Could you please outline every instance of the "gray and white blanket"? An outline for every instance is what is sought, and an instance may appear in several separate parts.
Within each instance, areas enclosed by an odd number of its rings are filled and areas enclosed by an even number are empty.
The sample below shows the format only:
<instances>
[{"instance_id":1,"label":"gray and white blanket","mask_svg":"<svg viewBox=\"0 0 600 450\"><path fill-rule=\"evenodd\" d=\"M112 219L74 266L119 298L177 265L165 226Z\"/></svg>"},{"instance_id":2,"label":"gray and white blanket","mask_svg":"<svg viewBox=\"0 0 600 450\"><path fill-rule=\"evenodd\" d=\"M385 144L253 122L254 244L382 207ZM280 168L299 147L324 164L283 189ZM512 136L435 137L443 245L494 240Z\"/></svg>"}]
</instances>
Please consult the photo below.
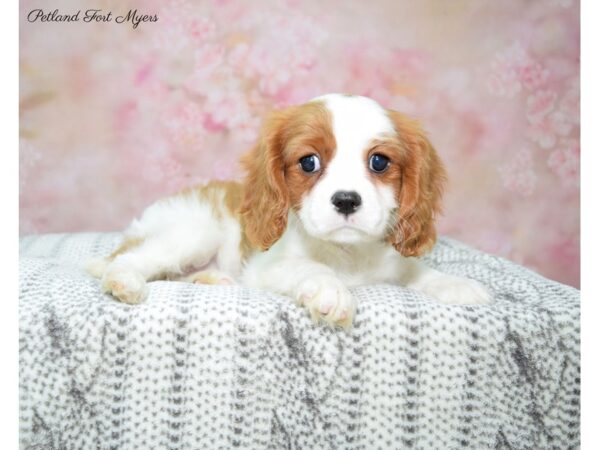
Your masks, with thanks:
<instances>
[{"instance_id":1,"label":"gray and white blanket","mask_svg":"<svg viewBox=\"0 0 600 450\"><path fill-rule=\"evenodd\" d=\"M80 268L88 256L107 253L118 242L118 234L87 234L29 236L21 239L20 300L20 440L22 449L393 449L570 449L579 447L579 291L544 278L524 268L443 237L427 260L439 270L478 279L496 295L493 306L451 306L439 304L417 292L390 285L366 286L352 290L359 302L355 326L348 332L314 325L306 313L286 298L267 292L236 286L205 286L174 282L151 282L149 300L138 306L125 305L100 292L99 284Z\"/></svg>"}]
</instances>

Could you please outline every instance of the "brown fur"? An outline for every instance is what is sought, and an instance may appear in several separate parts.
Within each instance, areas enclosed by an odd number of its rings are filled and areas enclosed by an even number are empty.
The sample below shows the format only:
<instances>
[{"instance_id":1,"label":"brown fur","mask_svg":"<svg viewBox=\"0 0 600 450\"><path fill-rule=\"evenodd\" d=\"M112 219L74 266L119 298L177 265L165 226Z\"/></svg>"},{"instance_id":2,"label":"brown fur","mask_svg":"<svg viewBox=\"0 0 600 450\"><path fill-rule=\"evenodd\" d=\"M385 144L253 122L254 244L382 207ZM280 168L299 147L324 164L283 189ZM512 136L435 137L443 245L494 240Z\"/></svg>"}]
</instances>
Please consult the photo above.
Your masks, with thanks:
<instances>
[{"instance_id":1,"label":"brown fur","mask_svg":"<svg viewBox=\"0 0 600 450\"><path fill-rule=\"evenodd\" d=\"M441 210L441 197L446 178L446 172L436 152L420 126L417 122L395 111L388 111L388 115L393 122L400 141L399 157L402 165L393 165L385 173L396 188L399 206L396 223L388 238L389 242L404 256L418 256L430 249L436 241L435 218Z\"/></svg>"},{"instance_id":2,"label":"brown fur","mask_svg":"<svg viewBox=\"0 0 600 450\"><path fill-rule=\"evenodd\" d=\"M265 123L259 141L240 161L247 174L243 183L228 181L213 181L205 185L183 191L180 195L193 192L209 201L218 218L226 214L239 216L243 231L240 252L245 256L254 248L266 250L281 237L287 225L288 208L298 208L305 193L309 191L324 173L336 150L330 114L321 102L313 102L272 113ZM390 159L391 165L385 173L371 175L375 182L393 186L398 200L397 220L388 236L388 241L404 256L418 256L431 248L436 241L435 217L441 210L441 196L446 177L446 172L436 152L417 122L397 112L389 110L388 115L394 124L397 135L374 142L365 153L366 165L373 153L382 153ZM299 166L300 158L316 153L320 158L322 170L313 174L305 173ZM107 259L111 260L142 243L142 239L125 240Z\"/></svg>"},{"instance_id":3,"label":"brown fur","mask_svg":"<svg viewBox=\"0 0 600 450\"><path fill-rule=\"evenodd\" d=\"M217 218L222 218L226 213L234 217L238 217L240 208L243 200L243 185L235 181L221 181L215 180L204 185L193 188L196 194L209 202ZM249 254L252 248L243 229L240 244L240 252L244 258Z\"/></svg>"},{"instance_id":4,"label":"brown fur","mask_svg":"<svg viewBox=\"0 0 600 450\"><path fill-rule=\"evenodd\" d=\"M233 181L223 181L215 180L207 183L207 184L185 189L175 195L180 196L194 194L201 198L209 203L216 217L220 219L226 214L237 218L243 198L243 187L241 183ZM127 252L137 247L143 243L144 239L140 238L130 239L123 241L117 249L107 257L107 261L112 261L119 255ZM244 232L242 232L240 247L240 251L243 257L247 256L252 249L250 244Z\"/></svg>"},{"instance_id":5,"label":"brown fur","mask_svg":"<svg viewBox=\"0 0 600 450\"><path fill-rule=\"evenodd\" d=\"M235 217L242 201L242 187L241 183L233 181L225 181L213 180L204 185L198 186L191 189L197 196L209 202L215 214L218 218L222 218L226 213ZM186 192L185 190L182 194Z\"/></svg>"},{"instance_id":6,"label":"brown fur","mask_svg":"<svg viewBox=\"0 0 600 450\"><path fill-rule=\"evenodd\" d=\"M137 247L145 240L140 238L136 238L134 239L127 239L122 242L119 247L110 254L107 258L108 261L112 261L119 255L125 253L130 250Z\"/></svg>"},{"instance_id":7,"label":"brown fur","mask_svg":"<svg viewBox=\"0 0 600 450\"><path fill-rule=\"evenodd\" d=\"M309 191L325 172L327 164L334 156L336 145L332 130L330 114L322 104L317 102L288 108L274 113L266 121L259 141L252 150L241 159L247 175L243 183L244 196L240 212L245 233L250 244L255 248L266 250L282 235L287 224L288 208L298 208L305 193ZM441 196L446 177L446 172L436 152L417 122L395 111L388 111L388 115L394 124L397 135L380 142L375 142L366 155L366 164L372 153L381 153L389 157L392 163L389 170L381 174L371 174L375 181L394 186L399 204L396 222L387 239L403 256L418 256L430 249L436 242L435 217L441 210ZM299 165L299 159L310 154L318 154L321 160L321 170L314 174L303 173Z\"/></svg>"},{"instance_id":8,"label":"brown fur","mask_svg":"<svg viewBox=\"0 0 600 450\"><path fill-rule=\"evenodd\" d=\"M244 198L240 211L245 232L251 245L256 248L266 250L282 235L287 225L288 208L298 208L304 194L310 190L326 170L327 163L333 157L335 150L335 140L333 135L330 114L321 102L312 102L307 104L292 107L273 113L267 120L263 128L259 141L252 150L243 157L241 162L247 174L244 183ZM321 171L314 174L308 174L302 171L299 165L300 158L316 153L321 158Z\"/></svg>"}]
</instances>

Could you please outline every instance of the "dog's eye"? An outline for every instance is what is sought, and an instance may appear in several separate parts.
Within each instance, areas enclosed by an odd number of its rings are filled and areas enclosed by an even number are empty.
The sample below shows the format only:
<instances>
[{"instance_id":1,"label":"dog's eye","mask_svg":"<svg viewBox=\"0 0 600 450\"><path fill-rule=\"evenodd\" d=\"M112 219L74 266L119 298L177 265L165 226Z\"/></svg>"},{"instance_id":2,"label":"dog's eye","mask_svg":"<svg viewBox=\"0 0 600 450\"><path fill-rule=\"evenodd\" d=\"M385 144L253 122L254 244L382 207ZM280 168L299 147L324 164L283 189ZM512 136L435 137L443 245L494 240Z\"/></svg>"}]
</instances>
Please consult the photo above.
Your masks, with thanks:
<instances>
[{"instance_id":1,"label":"dog's eye","mask_svg":"<svg viewBox=\"0 0 600 450\"><path fill-rule=\"evenodd\" d=\"M387 170L390 164L390 159L385 156L381 154L373 154L370 158L369 163L369 167L372 171L377 173L381 173Z\"/></svg>"},{"instance_id":2,"label":"dog's eye","mask_svg":"<svg viewBox=\"0 0 600 450\"><path fill-rule=\"evenodd\" d=\"M320 164L320 160L318 156L313 154L313 155L306 156L300 159L299 163L303 171L309 173L317 172L321 168Z\"/></svg>"}]
</instances>

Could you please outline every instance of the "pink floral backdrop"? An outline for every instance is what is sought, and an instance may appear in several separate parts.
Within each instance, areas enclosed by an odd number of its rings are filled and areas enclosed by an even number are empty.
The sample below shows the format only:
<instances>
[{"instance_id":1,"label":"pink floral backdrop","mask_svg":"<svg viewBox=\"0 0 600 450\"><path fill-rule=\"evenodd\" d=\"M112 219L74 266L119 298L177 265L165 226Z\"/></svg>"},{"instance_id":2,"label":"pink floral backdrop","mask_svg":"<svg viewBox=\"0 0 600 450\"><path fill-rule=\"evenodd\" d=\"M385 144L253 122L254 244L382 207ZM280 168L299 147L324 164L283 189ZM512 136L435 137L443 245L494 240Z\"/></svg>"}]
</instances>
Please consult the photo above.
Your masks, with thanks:
<instances>
[{"instance_id":1,"label":"pink floral backdrop","mask_svg":"<svg viewBox=\"0 0 600 450\"><path fill-rule=\"evenodd\" d=\"M212 178L225 179L239 177L237 157L251 146L266 111L300 102L329 91L369 95L385 105L420 118L449 169L450 180L440 232L527 266L551 278L579 286L579 2L572 0L504 1L460 0L380 1L316 0L92 1L25 0L20 2L20 233L122 229L149 202L186 186ZM70 14L92 8L122 16L136 7L139 14L157 14L159 21L140 23L134 30L132 24L27 22L27 13L36 8Z\"/></svg>"}]
</instances>

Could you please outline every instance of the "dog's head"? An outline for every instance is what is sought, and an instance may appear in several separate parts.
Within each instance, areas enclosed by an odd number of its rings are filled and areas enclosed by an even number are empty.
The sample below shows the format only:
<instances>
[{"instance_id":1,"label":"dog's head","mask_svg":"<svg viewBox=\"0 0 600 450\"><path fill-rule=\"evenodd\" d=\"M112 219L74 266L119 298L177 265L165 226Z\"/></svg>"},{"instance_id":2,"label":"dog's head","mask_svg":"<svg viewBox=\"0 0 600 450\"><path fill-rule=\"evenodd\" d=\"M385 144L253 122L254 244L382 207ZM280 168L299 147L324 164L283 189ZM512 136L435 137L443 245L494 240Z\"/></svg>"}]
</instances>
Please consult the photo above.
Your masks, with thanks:
<instances>
[{"instance_id":1,"label":"dog's head","mask_svg":"<svg viewBox=\"0 0 600 450\"><path fill-rule=\"evenodd\" d=\"M287 225L288 213L296 214L306 233L317 239L344 244L354 244L386 240L405 256L417 256L435 243L434 217L440 211L440 200L445 171L436 153L418 123L397 112L385 109L373 100L358 96L330 94L301 105L274 112L265 123L259 141L251 151L241 159L247 174L244 183L244 200L240 211L248 240L254 247L266 250L281 237Z\"/></svg>"}]
</instances>

